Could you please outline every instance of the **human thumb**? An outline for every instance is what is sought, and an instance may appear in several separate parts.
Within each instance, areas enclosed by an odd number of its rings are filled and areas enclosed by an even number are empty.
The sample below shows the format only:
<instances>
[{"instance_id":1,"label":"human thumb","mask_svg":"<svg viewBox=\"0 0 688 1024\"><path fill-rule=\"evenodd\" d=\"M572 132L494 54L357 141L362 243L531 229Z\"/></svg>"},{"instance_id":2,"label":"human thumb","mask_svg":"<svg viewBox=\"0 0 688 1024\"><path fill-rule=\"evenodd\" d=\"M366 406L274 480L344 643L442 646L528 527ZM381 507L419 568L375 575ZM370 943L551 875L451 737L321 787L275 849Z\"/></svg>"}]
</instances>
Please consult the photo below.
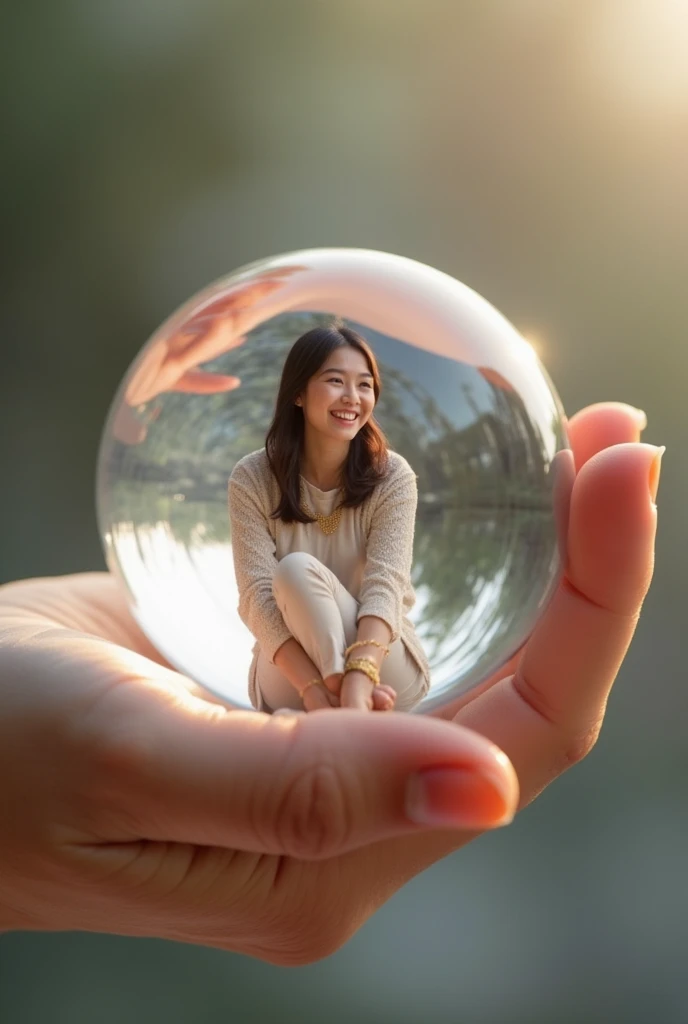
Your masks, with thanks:
<instances>
[{"instance_id":1,"label":"human thumb","mask_svg":"<svg viewBox=\"0 0 688 1024\"><path fill-rule=\"evenodd\" d=\"M518 802L518 784L512 764L498 748L471 730L435 718L391 713L382 715L344 709L324 710L315 715L268 715L227 709L192 696L187 699L149 703L135 726L140 742L129 742L123 764L128 785L118 787L126 812L122 820L136 831L116 838L140 837L292 856L303 859L327 858L375 841L431 828L478 831L510 822Z\"/></svg>"}]
</instances>

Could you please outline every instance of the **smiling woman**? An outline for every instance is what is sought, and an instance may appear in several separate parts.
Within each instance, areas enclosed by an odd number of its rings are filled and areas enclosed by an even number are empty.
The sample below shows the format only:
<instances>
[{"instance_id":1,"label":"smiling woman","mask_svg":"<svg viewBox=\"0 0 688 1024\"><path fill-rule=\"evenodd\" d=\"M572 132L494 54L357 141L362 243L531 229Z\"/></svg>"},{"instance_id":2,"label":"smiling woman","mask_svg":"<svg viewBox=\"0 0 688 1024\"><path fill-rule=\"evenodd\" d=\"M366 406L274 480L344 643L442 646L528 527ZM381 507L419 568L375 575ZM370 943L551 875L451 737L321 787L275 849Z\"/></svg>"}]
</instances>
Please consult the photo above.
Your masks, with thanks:
<instances>
[{"instance_id":1,"label":"smiling woman","mask_svg":"<svg viewBox=\"0 0 688 1024\"><path fill-rule=\"evenodd\" d=\"M305 333L292 347L285 362L279 386L274 416L265 440L271 466L283 493L278 509L279 517L287 521L307 521L309 517L302 508L299 473L313 485L325 491L340 487L344 475L347 484L341 504L353 506L369 495L374 485L382 479L386 465L387 443L373 415L381 390L380 374L373 352L362 336L342 324L334 323L329 326L319 326Z\"/></svg>"},{"instance_id":2,"label":"smiling woman","mask_svg":"<svg viewBox=\"0 0 688 1024\"><path fill-rule=\"evenodd\" d=\"M429 665L407 614L416 600L410 579L417 498L416 476L406 460L390 450L373 414L382 386L374 354L363 337L340 323L317 327L301 336L290 350L283 369L274 414L263 448L238 461L229 481L229 502L233 552L239 599L239 614L256 639L248 683L252 705L265 712L285 708L315 710L339 705L374 710L411 710L429 688Z\"/></svg>"},{"instance_id":3,"label":"smiling woman","mask_svg":"<svg viewBox=\"0 0 688 1024\"><path fill-rule=\"evenodd\" d=\"M561 570L559 546L570 474L558 468L570 459L561 403L529 344L491 304L447 274L407 258L365 250L316 249L267 258L220 279L189 300L158 329L132 365L113 403L99 456L98 517L109 564L124 583L144 629L171 664L237 707L250 707L248 683L262 616L247 627L248 604L261 592L271 608L275 560L309 552L358 602L369 583L368 616L389 623L361 623L347 645L361 639L359 628L377 629L366 637L392 649L383 663L375 644L355 654L371 658L389 681L396 649L388 626L403 626L400 636L420 670L429 662L432 684L417 710L427 712L484 683L521 648L554 590ZM254 594L249 580L241 597L235 564L250 568L267 537L273 546ZM305 704L326 704L328 687L311 686ZM243 537L242 530L254 522L263 524L256 537ZM275 613L283 641L293 635ZM345 702L356 679L353 670L345 682ZM383 687L375 686L372 701L385 703ZM277 657L277 665L297 649L289 644ZM235 469L229 512L227 508L228 479ZM317 675L299 679L301 689ZM412 567L406 560L412 537Z\"/></svg>"},{"instance_id":4,"label":"smiling woman","mask_svg":"<svg viewBox=\"0 0 688 1024\"><path fill-rule=\"evenodd\" d=\"M343 337L350 337L350 343L326 362L338 362L339 366L328 366L317 374L309 384L305 396L297 398L296 404L302 408L305 420L306 448L310 451L309 460L310 479L322 472L329 453L332 460L339 461L339 454L337 450L345 439L351 439L369 420L375 403L374 380L365 352L352 346L351 341L355 336L353 332L341 327L339 332ZM321 328L309 333L316 335L325 330ZM327 443L329 438L336 439L334 446Z\"/></svg>"}]
</instances>

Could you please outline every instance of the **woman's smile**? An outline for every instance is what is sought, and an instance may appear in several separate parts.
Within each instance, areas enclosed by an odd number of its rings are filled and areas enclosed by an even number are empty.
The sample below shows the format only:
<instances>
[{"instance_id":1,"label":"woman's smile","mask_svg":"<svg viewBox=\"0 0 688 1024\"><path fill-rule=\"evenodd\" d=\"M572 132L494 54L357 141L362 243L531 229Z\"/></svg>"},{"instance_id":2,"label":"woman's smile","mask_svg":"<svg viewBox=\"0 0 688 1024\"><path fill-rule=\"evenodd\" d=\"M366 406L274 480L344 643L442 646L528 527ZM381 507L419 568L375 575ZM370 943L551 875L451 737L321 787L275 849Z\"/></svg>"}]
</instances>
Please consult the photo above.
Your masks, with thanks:
<instances>
[{"instance_id":1,"label":"woman's smile","mask_svg":"<svg viewBox=\"0 0 688 1024\"><path fill-rule=\"evenodd\" d=\"M352 346L344 345L337 348L309 381L307 387L297 400L297 404L301 404L304 412L307 444L309 438L319 434L333 438L335 434L347 435L340 440L348 445L371 417L376 401L373 373L365 355Z\"/></svg>"},{"instance_id":2,"label":"woman's smile","mask_svg":"<svg viewBox=\"0 0 688 1024\"><path fill-rule=\"evenodd\" d=\"M355 422L358 418L358 412L347 410L331 410L331 414L336 420L345 425L348 425Z\"/></svg>"}]
</instances>

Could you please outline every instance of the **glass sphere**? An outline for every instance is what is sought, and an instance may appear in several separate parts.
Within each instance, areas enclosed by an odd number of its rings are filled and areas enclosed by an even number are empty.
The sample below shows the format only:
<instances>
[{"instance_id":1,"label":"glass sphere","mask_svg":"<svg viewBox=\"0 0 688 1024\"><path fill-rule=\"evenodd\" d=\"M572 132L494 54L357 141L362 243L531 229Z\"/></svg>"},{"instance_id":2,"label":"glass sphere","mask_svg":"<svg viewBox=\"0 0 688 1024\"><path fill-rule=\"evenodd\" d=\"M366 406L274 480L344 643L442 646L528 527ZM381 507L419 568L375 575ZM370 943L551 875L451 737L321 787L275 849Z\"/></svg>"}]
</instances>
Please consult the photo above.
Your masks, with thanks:
<instances>
[{"instance_id":1,"label":"glass sphere","mask_svg":"<svg viewBox=\"0 0 688 1024\"><path fill-rule=\"evenodd\" d=\"M416 603L409 615L431 666L431 688L418 709L432 711L487 681L522 647L552 594L560 574L571 461L560 402L533 349L498 311L471 289L436 269L397 255L354 249L313 249L270 258L244 267L199 293L168 319L145 345L122 382L107 419L99 456L97 496L99 523L109 568L125 586L134 616L156 648L180 671L236 707L248 707L248 672L255 640L239 617L227 498L228 479L239 458L264 446L284 359L293 342L310 328L337 319L365 336L379 362L383 389L374 413L392 448L405 457L417 475L418 495L412 574Z\"/></svg>"}]
</instances>

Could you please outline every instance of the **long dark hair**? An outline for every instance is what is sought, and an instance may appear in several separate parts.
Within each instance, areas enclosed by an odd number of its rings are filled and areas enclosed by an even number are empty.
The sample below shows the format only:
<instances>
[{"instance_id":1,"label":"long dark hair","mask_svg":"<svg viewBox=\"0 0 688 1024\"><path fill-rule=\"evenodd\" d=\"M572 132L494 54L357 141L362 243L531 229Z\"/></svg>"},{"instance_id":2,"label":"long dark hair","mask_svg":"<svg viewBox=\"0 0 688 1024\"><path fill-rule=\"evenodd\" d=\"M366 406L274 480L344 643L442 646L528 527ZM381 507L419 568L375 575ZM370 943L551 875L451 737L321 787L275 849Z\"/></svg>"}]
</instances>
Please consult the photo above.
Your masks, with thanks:
<instances>
[{"instance_id":1,"label":"long dark hair","mask_svg":"<svg viewBox=\"0 0 688 1024\"><path fill-rule=\"evenodd\" d=\"M344 346L354 347L365 356L372 377L376 404L381 390L380 374L374 354L363 337L343 324L336 322L329 325L313 328L298 338L288 353L282 372L273 419L266 437L266 451L269 463L281 491L281 500L271 516L286 522L314 522L301 508L300 470L304 443L304 412L295 400L306 388L308 383L335 350ZM372 415L350 443L343 474L342 486L344 491L343 507L357 507L368 497L386 474L388 463L388 443L382 431Z\"/></svg>"}]
</instances>

